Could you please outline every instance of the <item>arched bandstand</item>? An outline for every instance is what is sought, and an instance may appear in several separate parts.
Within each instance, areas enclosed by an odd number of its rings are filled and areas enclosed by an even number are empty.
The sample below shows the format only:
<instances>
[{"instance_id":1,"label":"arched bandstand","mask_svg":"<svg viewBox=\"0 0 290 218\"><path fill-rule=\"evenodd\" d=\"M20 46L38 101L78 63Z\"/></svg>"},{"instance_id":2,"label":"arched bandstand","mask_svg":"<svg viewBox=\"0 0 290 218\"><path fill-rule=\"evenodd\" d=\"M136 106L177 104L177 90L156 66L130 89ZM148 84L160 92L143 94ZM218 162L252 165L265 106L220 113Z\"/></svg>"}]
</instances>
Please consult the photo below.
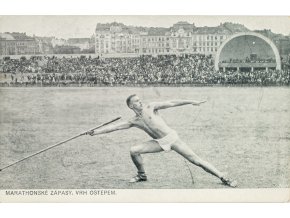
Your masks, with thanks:
<instances>
[{"instance_id":1,"label":"arched bandstand","mask_svg":"<svg viewBox=\"0 0 290 218\"><path fill-rule=\"evenodd\" d=\"M280 70L281 68L281 61L280 57L279 52L275 44L268 38L258 33L254 32L242 32L233 35L224 41L217 51L215 58L215 70L218 71L219 69L234 68L238 69L241 67L254 69L255 68L266 68L264 69L273 68ZM256 37L265 42L266 42L268 47L271 48L274 54L275 58L275 62L269 63L263 63L259 62L255 63L253 62L229 63L225 63L221 62L220 58L222 53L224 49L228 44L230 42L232 42L238 38L243 36L248 37L246 36Z\"/></svg>"}]
</instances>

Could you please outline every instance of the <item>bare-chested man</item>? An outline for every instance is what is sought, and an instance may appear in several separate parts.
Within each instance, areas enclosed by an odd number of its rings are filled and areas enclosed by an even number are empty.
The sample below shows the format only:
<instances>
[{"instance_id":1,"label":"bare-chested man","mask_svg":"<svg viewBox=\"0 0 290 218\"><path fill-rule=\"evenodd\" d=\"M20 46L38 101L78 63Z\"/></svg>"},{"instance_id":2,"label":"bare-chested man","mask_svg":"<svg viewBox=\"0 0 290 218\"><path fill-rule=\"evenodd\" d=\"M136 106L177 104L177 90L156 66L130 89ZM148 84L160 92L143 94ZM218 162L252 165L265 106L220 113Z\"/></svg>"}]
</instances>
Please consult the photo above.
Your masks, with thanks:
<instances>
[{"instance_id":1,"label":"bare-chested man","mask_svg":"<svg viewBox=\"0 0 290 218\"><path fill-rule=\"evenodd\" d=\"M203 160L193 152L193 151L186 143L181 140L176 132L168 126L159 114L159 110L189 104L198 106L206 101L179 100L175 100L163 102L154 102L144 105L137 95L134 94L129 96L126 101L128 107L134 111L136 115L131 120L108 126L95 131L87 132L92 136L107 133L119 130L127 129L132 127L136 127L143 130L154 139L131 147L130 153L133 162L138 170L138 174L129 181L132 182L138 182L147 180L141 154L173 150L181 155L189 161L205 170L207 172L219 178L226 185L233 187L237 187L237 182L227 177L226 174L222 173L209 163Z\"/></svg>"}]
</instances>

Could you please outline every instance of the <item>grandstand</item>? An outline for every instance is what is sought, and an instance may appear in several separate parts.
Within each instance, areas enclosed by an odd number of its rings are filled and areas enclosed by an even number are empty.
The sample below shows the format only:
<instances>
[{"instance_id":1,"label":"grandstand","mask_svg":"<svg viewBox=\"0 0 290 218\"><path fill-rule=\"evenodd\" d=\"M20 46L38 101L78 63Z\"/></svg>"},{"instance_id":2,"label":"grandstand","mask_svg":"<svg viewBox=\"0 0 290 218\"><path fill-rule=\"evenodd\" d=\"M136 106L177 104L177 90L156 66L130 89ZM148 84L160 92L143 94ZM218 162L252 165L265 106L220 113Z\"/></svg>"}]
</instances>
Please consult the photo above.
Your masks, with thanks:
<instances>
[{"instance_id":1,"label":"grandstand","mask_svg":"<svg viewBox=\"0 0 290 218\"><path fill-rule=\"evenodd\" d=\"M257 60L258 55L255 54L250 57L249 62L244 62L234 59L229 63L225 62L221 64L236 64L235 66L243 64L255 65L260 66L251 71L244 71L228 68L224 70L215 71L214 66L214 60L211 55L197 54L187 54L179 56L173 55L143 56L135 57L105 58L86 56L72 56L68 57L50 56L32 56L28 58L24 57L18 59L4 58L0 62L0 85L5 86L163 86L222 85L290 85L290 73L289 69L277 70L275 68L261 69L262 64L276 64L273 58L260 60L260 62L250 62L251 58Z\"/></svg>"}]
</instances>

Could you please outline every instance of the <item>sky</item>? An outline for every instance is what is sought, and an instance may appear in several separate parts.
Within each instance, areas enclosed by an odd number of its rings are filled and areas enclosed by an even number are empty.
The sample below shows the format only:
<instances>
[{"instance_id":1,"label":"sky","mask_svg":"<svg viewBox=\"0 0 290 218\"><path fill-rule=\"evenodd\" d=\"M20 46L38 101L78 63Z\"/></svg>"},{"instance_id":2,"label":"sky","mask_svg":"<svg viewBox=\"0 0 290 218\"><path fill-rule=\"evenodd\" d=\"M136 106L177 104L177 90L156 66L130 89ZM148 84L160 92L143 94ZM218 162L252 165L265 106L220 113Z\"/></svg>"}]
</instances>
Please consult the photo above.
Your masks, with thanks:
<instances>
[{"instance_id":1,"label":"sky","mask_svg":"<svg viewBox=\"0 0 290 218\"><path fill-rule=\"evenodd\" d=\"M280 33L286 35L290 34L290 16L183 16L170 16L166 15L160 16L84 16L43 16L0 16L0 32L25 32L29 35L46 36L53 36L60 38L88 37L92 36L97 23L118 22L124 23L126 25L153 27L169 27L179 21L186 21L190 23L195 23L196 26L217 26L221 23L226 22L230 22L243 24L251 30L262 29L270 29L275 33Z\"/></svg>"}]
</instances>

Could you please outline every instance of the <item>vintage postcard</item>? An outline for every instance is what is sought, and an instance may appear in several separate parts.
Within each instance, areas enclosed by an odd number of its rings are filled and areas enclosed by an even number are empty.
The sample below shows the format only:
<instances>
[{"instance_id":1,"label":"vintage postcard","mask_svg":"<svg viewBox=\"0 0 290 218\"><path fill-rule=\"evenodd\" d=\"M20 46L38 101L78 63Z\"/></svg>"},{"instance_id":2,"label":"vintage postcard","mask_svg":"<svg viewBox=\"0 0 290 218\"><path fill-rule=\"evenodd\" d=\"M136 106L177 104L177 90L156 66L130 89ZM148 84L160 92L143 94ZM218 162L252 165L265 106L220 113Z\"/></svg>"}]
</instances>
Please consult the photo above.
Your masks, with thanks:
<instances>
[{"instance_id":1,"label":"vintage postcard","mask_svg":"<svg viewBox=\"0 0 290 218\"><path fill-rule=\"evenodd\" d=\"M289 202L290 194L290 18L285 16L110 16L0 16L0 202Z\"/></svg>"}]
</instances>

